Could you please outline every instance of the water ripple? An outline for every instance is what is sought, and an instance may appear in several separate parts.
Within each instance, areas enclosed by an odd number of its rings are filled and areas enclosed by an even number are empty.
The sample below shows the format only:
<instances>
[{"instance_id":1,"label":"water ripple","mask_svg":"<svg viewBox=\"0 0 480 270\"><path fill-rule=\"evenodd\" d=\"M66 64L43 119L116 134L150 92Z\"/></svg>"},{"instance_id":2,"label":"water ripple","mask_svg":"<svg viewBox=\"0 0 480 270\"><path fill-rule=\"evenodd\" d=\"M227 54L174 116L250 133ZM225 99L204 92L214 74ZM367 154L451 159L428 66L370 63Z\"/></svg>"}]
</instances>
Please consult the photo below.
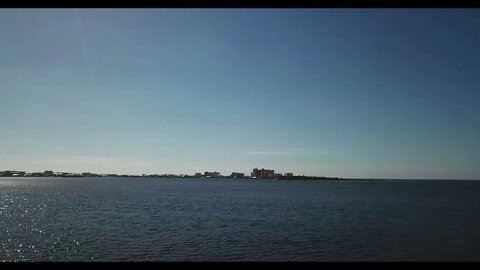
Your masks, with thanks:
<instances>
[{"instance_id":1,"label":"water ripple","mask_svg":"<svg viewBox=\"0 0 480 270\"><path fill-rule=\"evenodd\" d=\"M187 180L99 179L26 178L22 179L0 179L0 261L244 261L412 260L478 260L480 256L480 221L477 214L480 209L480 199L477 195L480 190L479 183L459 183L454 190L449 183L437 183L429 185L422 183L345 183L279 182L213 180L209 181Z\"/></svg>"}]
</instances>

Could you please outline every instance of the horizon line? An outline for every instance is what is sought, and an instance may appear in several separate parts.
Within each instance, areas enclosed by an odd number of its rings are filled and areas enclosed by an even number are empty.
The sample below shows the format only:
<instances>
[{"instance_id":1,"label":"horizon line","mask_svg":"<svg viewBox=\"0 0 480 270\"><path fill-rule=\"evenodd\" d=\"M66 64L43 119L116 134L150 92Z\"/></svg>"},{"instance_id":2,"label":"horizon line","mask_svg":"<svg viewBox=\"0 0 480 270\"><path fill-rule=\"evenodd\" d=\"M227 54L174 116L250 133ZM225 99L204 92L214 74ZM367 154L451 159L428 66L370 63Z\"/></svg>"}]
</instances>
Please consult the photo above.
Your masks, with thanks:
<instances>
[{"instance_id":1,"label":"horizon line","mask_svg":"<svg viewBox=\"0 0 480 270\"><path fill-rule=\"evenodd\" d=\"M105 175L130 176L152 176L156 175L160 176L164 175L185 176L195 176L196 173L191 174L185 173L135 173L99 173L87 171L79 172L72 172L49 170L38 171L16 170L0 170L0 172L20 172L32 174L35 173L44 173L50 171L54 173L71 174L80 175L84 174ZM351 177L329 176L321 175L323 176L312 175L298 174L294 174L293 177L314 177L337 178L343 180L426 180L457 181L480 181L480 179L470 178L472 179L458 178L399 178L395 178L363 177ZM230 176L234 173L242 173L237 171L233 171L230 175L224 175L220 174L219 177ZM6 176L0 175L0 177L30 177L28 176ZM243 173L245 178L252 178L247 173ZM285 173L279 173L281 177L285 177ZM207 172L218 172L216 171L204 171Z\"/></svg>"}]
</instances>

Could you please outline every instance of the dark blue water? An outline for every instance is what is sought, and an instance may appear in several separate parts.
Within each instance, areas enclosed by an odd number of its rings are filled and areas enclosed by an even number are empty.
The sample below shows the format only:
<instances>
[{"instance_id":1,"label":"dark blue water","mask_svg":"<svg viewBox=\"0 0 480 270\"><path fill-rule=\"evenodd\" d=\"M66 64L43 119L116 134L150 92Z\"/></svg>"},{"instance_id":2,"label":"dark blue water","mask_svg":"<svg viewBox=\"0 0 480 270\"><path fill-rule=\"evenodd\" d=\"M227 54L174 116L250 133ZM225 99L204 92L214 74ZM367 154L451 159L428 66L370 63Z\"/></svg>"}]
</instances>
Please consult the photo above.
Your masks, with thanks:
<instances>
[{"instance_id":1,"label":"dark blue water","mask_svg":"<svg viewBox=\"0 0 480 270\"><path fill-rule=\"evenodd\" d=\"M0 178L0 261L400 261L480 261L480 181L363 181L359 182L202 179L79 178Z\"/></svg>"}]
</instances>

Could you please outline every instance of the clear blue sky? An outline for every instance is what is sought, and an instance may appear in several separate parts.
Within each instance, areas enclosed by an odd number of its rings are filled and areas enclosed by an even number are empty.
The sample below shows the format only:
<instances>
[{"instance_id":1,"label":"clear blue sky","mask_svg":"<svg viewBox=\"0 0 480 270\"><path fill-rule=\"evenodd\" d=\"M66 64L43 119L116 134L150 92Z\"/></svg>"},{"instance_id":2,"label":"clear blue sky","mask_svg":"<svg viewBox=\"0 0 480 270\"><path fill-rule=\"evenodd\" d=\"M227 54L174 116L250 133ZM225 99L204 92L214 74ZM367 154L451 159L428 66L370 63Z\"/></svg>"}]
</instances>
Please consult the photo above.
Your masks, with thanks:
<instances>
[{"instance_id":1,"label":"clear blue sky","mask_svg":"<svg viewBox=\"0 0 480 270\"><path fill-rule=\"evenodd\" d=\"M191 173L217 170L226 175L236 171L249 173L254 166L298 174L348 177L480 179L480 10L448 9L338 9L173 9L27 10L1 9L0 14L0 170L12 169L32 171L51 169L55 171L131 173Z\"/></svg>"}]
</instances>

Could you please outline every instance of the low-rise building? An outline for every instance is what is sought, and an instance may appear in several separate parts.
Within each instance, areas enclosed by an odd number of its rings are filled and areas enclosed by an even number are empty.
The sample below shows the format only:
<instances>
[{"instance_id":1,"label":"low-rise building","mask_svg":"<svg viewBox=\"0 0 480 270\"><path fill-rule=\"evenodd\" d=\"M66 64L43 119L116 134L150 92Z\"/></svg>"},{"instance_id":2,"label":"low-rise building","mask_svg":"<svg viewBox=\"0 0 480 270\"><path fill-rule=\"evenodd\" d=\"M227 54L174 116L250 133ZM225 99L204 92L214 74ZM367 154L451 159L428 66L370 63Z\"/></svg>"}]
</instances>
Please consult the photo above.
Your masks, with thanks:
<instances>
[{"instance_id":1,"label":"low-rise building","mask_svg":"<svg viewBox=\"0 0 480 270\"><path fill-rule=\"evenodd\" d=\"M245 174L243 173L233 172L231 175L232 178L245 178Z\"/></svg>"},{"instance_id":2,"label":"low-rise building","mask_svg":"<svg viewBox=\"0 0 480 270\"><path fill-rule=\"evenodd\" d=\"M220 173L218 172L206 172L204 173L205 177L220 177Z\"/></svg>"},{"instance_id":3,"label":"low-rise building","mask_svg":"<svg viewBox=\"0 0 480 270\"><path fill-rule=\"evenodd\" d=\"M0 176L3 176L8 177L8 176L12 177L25 176L25 171L2 171L4 172L0 172Z\"/></svg>"}]
</instances>

